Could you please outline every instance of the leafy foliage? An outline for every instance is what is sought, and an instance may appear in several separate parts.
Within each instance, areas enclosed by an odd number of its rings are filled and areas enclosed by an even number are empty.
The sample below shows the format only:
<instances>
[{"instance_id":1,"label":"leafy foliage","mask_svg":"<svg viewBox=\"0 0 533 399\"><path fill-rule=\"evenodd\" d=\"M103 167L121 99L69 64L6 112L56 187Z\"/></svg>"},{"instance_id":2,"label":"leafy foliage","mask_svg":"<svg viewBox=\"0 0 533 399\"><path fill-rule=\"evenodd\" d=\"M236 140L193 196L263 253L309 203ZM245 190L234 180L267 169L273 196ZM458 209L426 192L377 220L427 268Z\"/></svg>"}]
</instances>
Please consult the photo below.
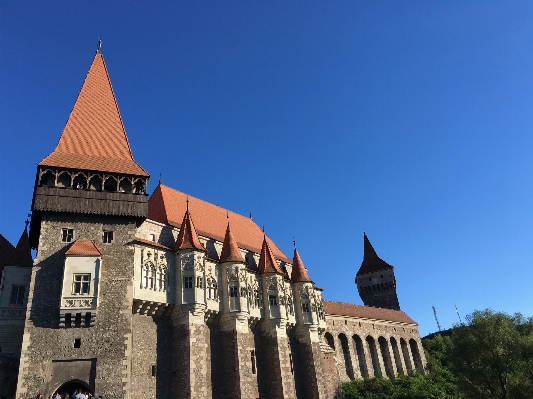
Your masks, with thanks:
<instances>
[{"instance_id":1,"label":"leafy foliage","mask_svg":"<svg viewBox=\"0 0 533 399\"><path fill-rule=\"evenodd\" d=\"M436 334L423 340L427 363L428 375L415 373L408 376L399 375L394 379L376 378L351 381L342 385L346 399L459 399L463 398L474 399L533 399L533 318L526 318L520 314L510 315L490 310L475 311L466 317L467 323L463 325L458 325L444 334Z\"/></svg>"}]
</instances>

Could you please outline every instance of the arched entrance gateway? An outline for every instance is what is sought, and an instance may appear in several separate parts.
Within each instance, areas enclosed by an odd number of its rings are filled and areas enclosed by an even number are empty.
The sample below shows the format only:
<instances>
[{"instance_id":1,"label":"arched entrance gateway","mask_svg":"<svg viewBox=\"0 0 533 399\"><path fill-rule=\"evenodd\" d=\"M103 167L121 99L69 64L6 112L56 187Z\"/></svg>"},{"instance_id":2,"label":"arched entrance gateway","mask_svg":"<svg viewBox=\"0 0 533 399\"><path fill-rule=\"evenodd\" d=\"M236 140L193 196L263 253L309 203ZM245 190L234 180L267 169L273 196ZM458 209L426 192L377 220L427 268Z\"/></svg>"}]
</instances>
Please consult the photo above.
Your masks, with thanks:
<instances>
[{"instance_id":1,"label":"arched entrance gateway","mask_svg":"<svg viewBox=\"0 0 533 399\"><path fill-rule=\"evenodd\" d=\"M65 394L71 395L76 391L80 392L78 391L88 392L92 395L95 393L90 390L90 389L87 384L82 381L76 380L71 380L61 385L54 393L56 392L60 394L61 395L67 395Z\"/></svg>"}]
</instances>

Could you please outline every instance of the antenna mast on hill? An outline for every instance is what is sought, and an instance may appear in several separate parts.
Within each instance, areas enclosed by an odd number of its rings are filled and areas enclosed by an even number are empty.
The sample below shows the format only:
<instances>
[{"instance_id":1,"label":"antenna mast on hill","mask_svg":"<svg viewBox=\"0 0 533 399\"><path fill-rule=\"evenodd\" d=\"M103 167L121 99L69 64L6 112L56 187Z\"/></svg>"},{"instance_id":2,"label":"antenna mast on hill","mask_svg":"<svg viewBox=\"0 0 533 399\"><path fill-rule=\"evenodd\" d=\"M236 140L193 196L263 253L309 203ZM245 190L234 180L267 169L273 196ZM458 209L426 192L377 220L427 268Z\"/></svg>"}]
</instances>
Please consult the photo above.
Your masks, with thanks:
<instances>
[{"instance_id":1,"label":"antenna mast on hill","mask_svg":"<svg viewBox=\"0 0 533 399\"><path fill-rule=\"evenodd\" d=\"M455 305L456 312L459 318L460 322L460 324L464 324L463 323L459 313L457 306Z\"/></svg>"},{"instance_id":2,"label":"antenna mast on hill","mask_svg":"<svg viewBox=\"0 0 533 399\"><path fill-rule=\"evenodd\" d=\"M432 307L434 315L438 328L438 329L440 333L441 329L437 316L437 313L435 308L433 305Z\"/></svg>"}]
</instances>

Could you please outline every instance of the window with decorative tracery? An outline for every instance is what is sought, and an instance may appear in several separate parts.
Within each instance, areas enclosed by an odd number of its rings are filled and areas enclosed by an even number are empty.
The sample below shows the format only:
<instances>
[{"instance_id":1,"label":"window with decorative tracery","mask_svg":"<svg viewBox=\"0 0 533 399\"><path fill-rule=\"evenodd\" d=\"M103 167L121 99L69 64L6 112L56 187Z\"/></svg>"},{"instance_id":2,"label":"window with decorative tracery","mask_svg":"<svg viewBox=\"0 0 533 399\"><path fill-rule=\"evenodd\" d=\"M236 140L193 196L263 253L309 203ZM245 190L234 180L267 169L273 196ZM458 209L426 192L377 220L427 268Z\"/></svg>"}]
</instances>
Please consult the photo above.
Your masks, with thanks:
<instances>
[{"instance_id":1,"label":"window with decorative tracery","mask_svg":"<svg viewBox=\"0 0 533 399\"><path fill-rule=\"evenodd\" d=\"M254 301L255 307L260 308L264 307L263 306L262 294L261 293L259 287L255 287L257 288L254 288Z\"/></svg>"},{"instance_id":2,"label":"window with decorative tracery","mask_svg":"<svg viewBox=\"0 0 533 399\"><path fill-rule=\"evenodd\" d=\"M216 300L217 298L217 285L214 279L210 278L207 282L207 298L210 299Z\"/></svg>"},{"instance_id":3,"label":"window with decorative tracery","mask_svg":"<svg viewBox=\"0 0 533 399\"><path fill-rule=\"evenodd\" d=\"M156 289L161 290L159 291L164 291L166 287L165 288L166 276L166 270L163 268L159 268L156 278Z\"/></svg>"}]
</instances>

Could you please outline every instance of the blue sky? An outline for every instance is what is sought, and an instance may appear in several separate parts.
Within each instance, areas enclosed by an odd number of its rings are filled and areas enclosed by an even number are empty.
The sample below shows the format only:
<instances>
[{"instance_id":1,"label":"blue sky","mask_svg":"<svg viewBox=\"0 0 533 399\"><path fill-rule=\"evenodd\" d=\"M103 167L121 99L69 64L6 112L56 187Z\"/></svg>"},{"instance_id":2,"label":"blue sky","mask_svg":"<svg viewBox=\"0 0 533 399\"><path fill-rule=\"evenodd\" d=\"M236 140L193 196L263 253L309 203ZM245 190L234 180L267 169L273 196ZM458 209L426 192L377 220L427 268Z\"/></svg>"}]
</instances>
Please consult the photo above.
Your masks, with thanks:
<instances>
[{"instance_id":1,"label":"blue sky","mask_svg":"<svg viewBox=\"0 0 533 399\"><path fill-rule=\"evenodd\" d=\"M290 257L294 235L305 266L327 299L361 304L353 281L362 259L364 230L380 256L395 267L400 305L419 324L422 336L436 330L431 305L436 307L441 325L446 328L458 321L454 304L463 315L486 307L533 316L533 189L533 2L511 1L256 1L116 2L0 2L0 183L2 187L0 233L16 244L30 207L37 163L54 149L93 57L98 35L104 40L102 49L135 158L152 175L150 190L156 186L160 172L166 185L254 218Z\"/></svg>"}]
</instances>

